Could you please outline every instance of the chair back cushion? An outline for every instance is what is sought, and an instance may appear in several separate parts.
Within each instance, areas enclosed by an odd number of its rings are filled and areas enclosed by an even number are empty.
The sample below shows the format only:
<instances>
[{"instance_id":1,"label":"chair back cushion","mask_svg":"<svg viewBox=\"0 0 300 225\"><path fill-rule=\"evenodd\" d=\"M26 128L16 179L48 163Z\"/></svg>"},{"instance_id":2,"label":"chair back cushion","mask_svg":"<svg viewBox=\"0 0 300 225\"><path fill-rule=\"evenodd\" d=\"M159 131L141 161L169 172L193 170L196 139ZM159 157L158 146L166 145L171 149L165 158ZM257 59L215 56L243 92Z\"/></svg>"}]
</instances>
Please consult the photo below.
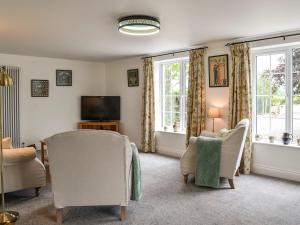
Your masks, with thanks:
<instances>
[{"instance_id":1,"label":"chair back cushion","mask_svg":"<svg viewBox=\"0 0 300 225\"><path fill-rule=\"evenodd\" d=\"M243 152L244 146L249 125L249 120L247 119L242 119L236 126L225 139L222 146L221 165L221 176L226 177L233 177L237 168L239 167L241 159Z\"/></svg>"},{"instance_id":2,"label":"chair back cushion","mask_svg":"<svg viewBox=\"0 0 300 225\"><path fill-rule=\"evenodd\" d=\"M126 174L126 169L130 163L130 145L127 137L116 132L99 130L79 130L58 134L46 139L48 149L52 188L54 198L55 206L59 208L67 206L100 205L114 205L127 204L128 200L128 177Z\"/></svg>"}]
</instances>

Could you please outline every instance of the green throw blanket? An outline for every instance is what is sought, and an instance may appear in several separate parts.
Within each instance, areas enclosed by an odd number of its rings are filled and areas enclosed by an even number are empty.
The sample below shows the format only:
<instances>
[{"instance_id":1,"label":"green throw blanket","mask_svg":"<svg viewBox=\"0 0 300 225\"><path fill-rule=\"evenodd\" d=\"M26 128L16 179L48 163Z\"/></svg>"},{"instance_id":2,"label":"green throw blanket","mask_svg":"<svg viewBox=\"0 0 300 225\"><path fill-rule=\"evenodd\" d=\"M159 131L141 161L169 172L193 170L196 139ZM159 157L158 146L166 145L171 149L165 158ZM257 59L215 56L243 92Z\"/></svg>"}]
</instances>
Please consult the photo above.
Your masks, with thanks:
<instances>
[{"instance_id":1,"label":"green throw blanket","mask_svg":"<svg viewBox=\"0 0 300 225\"><path fill-rule=\"evenodd\" d=\"M219 187L220 173L221 148L222 143L222 139L209 137L201 136L197 138L196 144L197 148L196 165L196 169L195 184L201 186L206 186L215 188Z\"/></svg>"},{"instance_id":2,"label":"green throw blanket","mask_svg":"<svg viewBox=\"0 0 300 225\"><path fill-rule=\"evenodd\" d=\"M139 154L138 150L135 144L133 143L131 143L132 155L132 172L131 170L132 176L131 195L131 200L137 201L141 199L142 195L141 182L141 171Z\"/></svg>"}]
</instances>

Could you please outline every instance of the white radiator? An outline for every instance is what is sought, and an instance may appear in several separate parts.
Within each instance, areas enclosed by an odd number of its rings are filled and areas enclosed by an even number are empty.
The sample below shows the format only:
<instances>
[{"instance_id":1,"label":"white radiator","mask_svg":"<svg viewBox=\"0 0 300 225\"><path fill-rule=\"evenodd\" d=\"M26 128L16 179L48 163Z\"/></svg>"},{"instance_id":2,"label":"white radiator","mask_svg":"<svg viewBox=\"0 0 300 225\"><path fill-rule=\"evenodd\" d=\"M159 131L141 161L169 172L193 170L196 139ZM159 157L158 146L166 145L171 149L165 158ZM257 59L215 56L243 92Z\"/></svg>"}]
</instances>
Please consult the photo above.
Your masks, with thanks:
<instances>
[{"instance_id":1,"label":"white radiator","mask_svg":"<svg viewBox=\"0 0 300 225\"><path fill-rule=\"evenodd\" d=\"M13 86L7 87L2 87L2 102L1 100L2 105L3 125L3 137L11 137L12 139L12 143L14 147L20 147L20 124L19 101L19 67L9 66L5 66L6 69L8 73L12 78L14 83Z\"/></svg>"}]
</instances>

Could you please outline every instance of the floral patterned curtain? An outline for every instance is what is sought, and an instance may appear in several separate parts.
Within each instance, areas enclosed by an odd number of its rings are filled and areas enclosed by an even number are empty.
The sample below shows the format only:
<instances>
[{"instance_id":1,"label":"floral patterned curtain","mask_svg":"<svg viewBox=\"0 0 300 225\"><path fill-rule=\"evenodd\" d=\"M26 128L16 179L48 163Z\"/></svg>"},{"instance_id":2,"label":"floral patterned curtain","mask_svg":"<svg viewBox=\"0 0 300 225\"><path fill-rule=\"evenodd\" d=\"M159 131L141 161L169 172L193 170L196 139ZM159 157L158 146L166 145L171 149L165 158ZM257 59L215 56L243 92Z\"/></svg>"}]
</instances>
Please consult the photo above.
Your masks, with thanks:
<instances>
[{"instance_id":1,"label":"floral patterned curtain","mask_svg":"<svg viewBox=\"0 0 300 225\"><path fill-rule=\"evenodd\" d=\"M155 138L154 134L155 124L155 120L154 97L154 81L153 66L153 62L152 58L146 58L145 57L143 66L144 74L143 98L142 119L142 150L145 152L155 152Z\"/></svg>"},{"instance_id":2,"label":"floral patterned curtain","mask_svg":"<svg viewBox=\"0 0 300 225\"><path fill-rule=\"evenodd\" d=\"M241 44L236 44L231 46L232 68L232 72L229 83L229 92L230 96L229 109L229 127L234 128L238 122L244 118L248 118L250 121L248 133L246 139L244 150L241 162L240 170L245 174L249 174L251 165L251 155L252 151L251 146L251 110L252 106L251 101L251 85L250 64L250 60L249 45L245 43Z\"/></svg>"},{"instance_id":3,"label":"floral patterned curtain","mask_svg":"<svg viewBox=\"0 0 300 225\"><path fill-rule=\"evenodd\" d=\"M205 80L204 59L205 49L190 50L189 64L190 62L189 69L188 96L187 101L187 118L186 141L186 145L188 145L191 136L199 136L202 130L204 130L206 126L206 113L205 90Z\"/></svg>"}]
</instances>

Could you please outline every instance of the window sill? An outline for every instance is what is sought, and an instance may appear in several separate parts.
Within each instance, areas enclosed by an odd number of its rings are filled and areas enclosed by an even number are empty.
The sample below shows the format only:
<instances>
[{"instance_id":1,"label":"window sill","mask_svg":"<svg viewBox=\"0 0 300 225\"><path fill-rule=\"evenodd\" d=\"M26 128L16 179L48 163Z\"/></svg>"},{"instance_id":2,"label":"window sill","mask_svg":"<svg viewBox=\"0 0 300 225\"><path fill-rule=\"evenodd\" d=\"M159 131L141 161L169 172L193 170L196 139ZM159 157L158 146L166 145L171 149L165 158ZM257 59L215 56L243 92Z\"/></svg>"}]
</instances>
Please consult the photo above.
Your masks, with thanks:
<instances>
[{"instance_id":1,"label":"window sill","mask_svg":"<svg viewBox=\"0 0 300 225\"><path fill-rule=\"evenodd\" d=\"M176 132L172 131L157 130L154 132L157 132L171 134L186 135L186 133L181 131Z\"/></svg>"},{"instance_id":2,"label":"window sill","mask_svg":"<svg viewBox=\"0 0 300 225\"><path fill-rule=\"evenodd\" d=\"M265 145L278 146L282 147L293 148L300 149L300 145L299 147L296 143L292 143L288 145L286 145L282 143L277 141L278 142L271 143L265 140L260 140L262 141L253 141L253 144L261 144Z\"/></svg>"}]
</instances>

